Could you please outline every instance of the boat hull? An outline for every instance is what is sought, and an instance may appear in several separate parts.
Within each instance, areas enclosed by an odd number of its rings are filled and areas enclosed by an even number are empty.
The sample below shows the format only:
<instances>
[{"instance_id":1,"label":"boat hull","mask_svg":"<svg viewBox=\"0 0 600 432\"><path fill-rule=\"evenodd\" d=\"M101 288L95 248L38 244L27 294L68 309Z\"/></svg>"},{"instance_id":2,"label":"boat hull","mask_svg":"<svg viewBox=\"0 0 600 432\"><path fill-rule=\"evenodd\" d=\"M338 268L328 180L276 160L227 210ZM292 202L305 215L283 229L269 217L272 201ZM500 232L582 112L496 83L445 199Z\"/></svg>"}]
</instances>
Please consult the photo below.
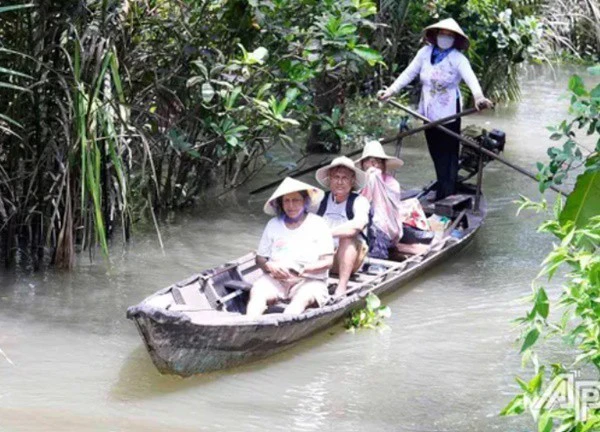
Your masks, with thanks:
<instances>
[{"instance_id":1,"label":"boat hull","mask_svg":"<svg viewBox=\"0 0 600 432\"><path fill-rule=\"evenodd\" d=\"M368 293L372 292L380 296L395 290L433 266L457 253L472 241L481 223L463 237L437 252L428 256L416 265L396 275L389 275L382 281L370 289L358 292L335 305L321 309L314 309L300 316L281 321L234 324L230 323L205 325L196 323L188 319L174 319L174 314L167 315L157 311L148 314L141 308L130 311L127 315L134 320L152 360L159 371L164 374L174 374L186 377L195 374L230 368L268 357L291 347L303 339L337 323L351 310L363 306Z\"/></svg>"}]
</instances>

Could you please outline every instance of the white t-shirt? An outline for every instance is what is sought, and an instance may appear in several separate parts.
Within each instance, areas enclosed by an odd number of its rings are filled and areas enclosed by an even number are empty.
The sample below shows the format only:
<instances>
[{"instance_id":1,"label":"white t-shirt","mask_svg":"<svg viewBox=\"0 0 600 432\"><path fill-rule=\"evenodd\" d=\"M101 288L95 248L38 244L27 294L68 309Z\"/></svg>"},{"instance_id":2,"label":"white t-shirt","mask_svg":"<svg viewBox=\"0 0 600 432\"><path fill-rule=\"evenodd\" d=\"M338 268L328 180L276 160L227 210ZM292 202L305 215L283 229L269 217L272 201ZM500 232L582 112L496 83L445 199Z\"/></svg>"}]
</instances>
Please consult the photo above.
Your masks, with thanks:
<instances>
[{"instance_id":1,"label":"white t-shirt","mask_svg":"<svg viewBox=\"0 0 600 432\"><path fill-rule=\"evenodd\" d=\"M321 256L335 253L333 239L329 227L323 218L317 215L309 213L301 225L294 229L289 229L281 218L275 217L267 223L259 244L257 255L268 258L273 261L282 262L293 262L305 264L317 261ZM321 274L313 274L317 277L326 277L329 272L325 271Z\"/></svg>"},{"instance_id":2,"label":"white t-shirt","mask_svg":"<svg viewBox=\"0 0 600 432\"><path fill-rule=\"evenodd\" d=\"M331 230L349 221L346 211L347 200L340 203L336 203L332 193L330 194L327 200L327 205L323 216ZM352 221L356 228L362 229L364 231L369 220L370 202L364 197L360 195L354 200L353 207L354 217ZM334 238L336 248L337 247L340 239ZM364 241L363 236L359 236L359 240Z\"/></svg>"}]
</instances>

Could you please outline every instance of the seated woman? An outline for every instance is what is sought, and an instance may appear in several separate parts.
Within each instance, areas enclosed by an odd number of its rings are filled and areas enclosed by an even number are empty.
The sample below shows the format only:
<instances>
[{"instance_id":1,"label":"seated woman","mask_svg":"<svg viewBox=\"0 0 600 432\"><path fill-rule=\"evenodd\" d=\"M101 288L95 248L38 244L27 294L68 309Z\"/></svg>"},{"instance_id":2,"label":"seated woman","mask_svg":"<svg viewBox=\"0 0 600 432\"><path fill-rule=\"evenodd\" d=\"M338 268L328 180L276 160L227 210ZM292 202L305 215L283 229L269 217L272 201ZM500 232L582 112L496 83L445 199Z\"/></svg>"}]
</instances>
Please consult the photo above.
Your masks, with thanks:
<instances>
[{"instance_id":1,"label":"seated woman","mask_svg":"<svg viewBox=\"0 0 600 432\"><path fill-rule=\"evenodd\" d=\"M256 263L265 273L255 281L250 292L250 298L247 308L247 316L258 316L263 314L268 304L280 300L290 300L289 304L283 313L298 314L314 303L322 307L328 299L327 283L328 271L333 263L334 244L330 230L323 218L308 212L308 209L319 204L325 194L321 190L299 181L288 177L279 186L264 206L265 213L276 216L268 222L262 236L257 253Z\"/></svg>"},{"instance_id":2,"label":"seated woman","mask_svg":"<svg viewBox=\"0 0 600 432\"><path fill-rule=\"evenodd\" d=\"M428 222L420 204L417 199L410 199L402 201L399 182L389 173L403 165L403 160L386 155L381 143L377 141L368 141L363 150L362 157L355 162L357 166L367 172L367 181L360 193L371 202L372 218L369 236L369 256L376 258L387 259L399 253L422 253L428 248L422 245L405 245L400 242L403 236L403 226L407 225L422 230L429 230Z\"/></svg>"},{"instance_id":3,"label":"seated woman","mask_svg":"<svg viewBox=\"0 0 600 432\"><path fill-rule=\"evenodd\" d=\"M400 194L400 184L394 177L391 172L403 166L404 162L399 158L388 156L385 152L380 142L372 139L365 144L361 158L354 162L356 166L366 172L371 168L377 169L385 185L391 191L397 194Z\"/></svg>"}]
</instances>

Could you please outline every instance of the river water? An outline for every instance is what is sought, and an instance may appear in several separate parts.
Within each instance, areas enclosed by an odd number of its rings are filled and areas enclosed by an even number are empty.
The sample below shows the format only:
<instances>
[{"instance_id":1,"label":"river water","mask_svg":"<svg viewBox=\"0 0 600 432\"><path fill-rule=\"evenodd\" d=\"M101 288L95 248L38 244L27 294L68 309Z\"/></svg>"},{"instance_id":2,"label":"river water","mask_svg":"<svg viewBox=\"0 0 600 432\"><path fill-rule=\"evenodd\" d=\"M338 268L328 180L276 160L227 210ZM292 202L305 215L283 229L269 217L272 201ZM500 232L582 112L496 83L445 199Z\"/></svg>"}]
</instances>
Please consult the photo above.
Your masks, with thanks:
<instances>
[{"instance_id":1,"label":"river water","mask_svg":"<svg viewBox=\"0 0 600 432\"><path fill-rule=\"evenodd\" d=\"M184 379L159 375L151 362L132 323L125 319L126 308L165 286L199 270L213 266L254 249L268 217L260 211L268 193L248 199L248 190L270 180L273 174L266 171L247 188L204 204L198 212L179 214L162 227L164 253L152 232L138 233L126 248L113 247L111 265L81 257L77 269L70 274L48 270L40 274L0 273L0 431L300 431L335 430L354 431L521 431L531 427L529 418L501 418L497 414L517 390L514 375L529 375L521 368L512 320L523 314L526 307L516 300L530 292L530 283L551 246L550 238L534 231L542 217L531 214L515 215L518 193L534 198L539 197L535 183L495 162L487 168L484 180L490 215L473 244L463 252L382 300L393 310L388 332L362 331L352 335L338 325L273 358L236 369ZM523 101L469 118L466 122L504 130L508 138L505 158L534 170L534 161L545 160L545 148L550 144L545 127L564 119L567 103L564 96L569 70L532 69L522 80ZM433 169L421 136L405 140L402 156L407 164L397 176L404 188L420 186L433 176Z\"/></svg>"}]
</instances>

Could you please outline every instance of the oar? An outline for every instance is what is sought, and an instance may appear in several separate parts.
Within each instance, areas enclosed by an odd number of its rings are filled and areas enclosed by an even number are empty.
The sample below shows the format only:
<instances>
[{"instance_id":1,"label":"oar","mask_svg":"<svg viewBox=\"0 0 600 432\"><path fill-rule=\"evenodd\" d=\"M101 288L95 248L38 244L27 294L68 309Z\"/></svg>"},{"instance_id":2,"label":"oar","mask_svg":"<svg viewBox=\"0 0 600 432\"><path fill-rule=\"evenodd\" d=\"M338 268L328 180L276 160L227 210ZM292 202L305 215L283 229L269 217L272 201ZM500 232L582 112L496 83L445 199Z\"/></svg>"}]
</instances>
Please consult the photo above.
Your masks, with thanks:
<instances>
[{"instance_id":1,"label":"oar","mask_svg":"<svg viewBox=\"0 0 600 432\"><path fill-rule=\"evenodd\" d=\"M435 127L443 131L447 134L459 140L464 144L502 163L537 182L538 180L535 174L524 168L510 162L498 155L484 148L472 140L459 134L458 134L439 124L439 121L430 123L432 124L436 123ZM428 118L392 100L388 100L388 103L426 122L430 121ZM566 197L569 194L554 186L548 186L553 190Z\"/></svg>"},{"instance_id":2,"label":"oar","mask_svg":"<svg viewBox=\"0 0 600 432\"><path fill-rule=\"evenodd\" d=\"M397 140L431 128L456 119L465 116L478 112L477 108L469 108L458 113L423 125L417 128L411 129L405 132L400 133L393 137L380 140L381 144L386 144Z\"/></svg>"},{"instance_id":3,"label":"oar","mask_svg":"<svg viewBox=\"0 0 600 432\"><path fill-rule=\"evenodd\" d=\"M477 112L478 110L474 108L470 108L453 115L429 123L414 129L409 130L396 135L396 136L380 140L381 144L386 144L434 127L438 126L443 123ZM289 177L298 177L318 169L327 165L332 161L330 160L310 167L300 171L294 172ZM250 195L258 194L279 184L283 179L278 179L250 192ZM345 154L342 156L351 157L363 151L361 148Z\"/></svg>"}]
</instances>

